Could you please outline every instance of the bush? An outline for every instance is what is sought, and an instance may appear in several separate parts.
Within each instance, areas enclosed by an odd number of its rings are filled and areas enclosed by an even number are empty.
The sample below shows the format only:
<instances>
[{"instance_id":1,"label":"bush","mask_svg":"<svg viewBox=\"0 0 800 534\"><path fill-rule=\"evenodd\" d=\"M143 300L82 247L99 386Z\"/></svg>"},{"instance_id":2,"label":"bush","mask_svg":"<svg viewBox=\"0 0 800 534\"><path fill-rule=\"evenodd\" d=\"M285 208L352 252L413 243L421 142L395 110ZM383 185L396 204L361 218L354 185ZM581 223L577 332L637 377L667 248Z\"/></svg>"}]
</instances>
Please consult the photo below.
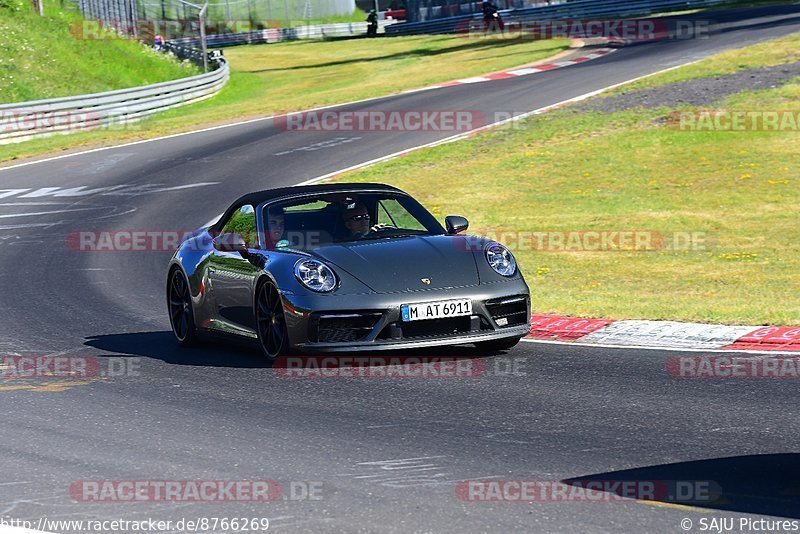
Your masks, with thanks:
<instances>
[{"instance_id":1,"label":"bush","mask_svg":"<svg viewBox=\"0 0 800 534\"><path fill-rule=\"evenodd\" d=\"M22 0L0 0L0 9L4 9L16 12L21 10L24 4Z\"/></svg>"}]
</instances>

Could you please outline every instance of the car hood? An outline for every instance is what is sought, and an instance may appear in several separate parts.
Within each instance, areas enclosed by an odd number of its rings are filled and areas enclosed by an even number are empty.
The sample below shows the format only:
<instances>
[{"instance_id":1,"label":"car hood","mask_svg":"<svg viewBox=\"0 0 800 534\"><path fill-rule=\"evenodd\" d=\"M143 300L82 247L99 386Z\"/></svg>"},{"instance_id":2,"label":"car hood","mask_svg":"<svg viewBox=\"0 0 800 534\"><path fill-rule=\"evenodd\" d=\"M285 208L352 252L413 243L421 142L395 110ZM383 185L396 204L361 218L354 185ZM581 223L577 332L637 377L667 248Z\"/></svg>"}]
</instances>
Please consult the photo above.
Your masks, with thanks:
<instances>
[{"instance_id":1,"label":"car hood","mask_svg":"<svg viewBox=\"0 0 800 534\"><path fill-rule=\"evenodd\" d=\"M449 288L476 285L480 282L474 255L465 244L463 236L436 235L388 238L323 246L313 250L312 254L335 268L342 269L376 292L385 293ZM430 280L429 284L424 284L423 279Z\"/></svg>"}]
</instances>

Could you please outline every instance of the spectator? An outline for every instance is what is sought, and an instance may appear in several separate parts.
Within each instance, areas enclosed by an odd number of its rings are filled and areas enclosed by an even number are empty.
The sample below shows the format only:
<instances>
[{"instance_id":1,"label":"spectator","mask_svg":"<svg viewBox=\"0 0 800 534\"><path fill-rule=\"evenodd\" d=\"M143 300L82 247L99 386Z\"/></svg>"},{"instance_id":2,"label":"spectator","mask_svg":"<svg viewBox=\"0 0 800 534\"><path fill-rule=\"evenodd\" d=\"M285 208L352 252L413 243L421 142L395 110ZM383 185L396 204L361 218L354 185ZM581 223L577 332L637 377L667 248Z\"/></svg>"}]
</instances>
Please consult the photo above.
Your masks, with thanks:
<instances>
[{"instance_id":1,"label":"spectator","mask_svg":"<svg viewBox=\"0 0 800 534\"><path fill-rule=\"evenodd\" d=\"M367 37L376 37L378 28L378 17L377 13L375 9L371 9L368 16L366 20L368 22L367 33Z\"/></svg>"},{"instance_id":2,"label":"spectator","mask_svg":"<svg viewBox=\"0 0 800 534\"><path fill-rule=\"evenodd\" d=\"M489 2L485 0L482 4L483 19L486 32L490 31L495 32L502 31L504 28L504 23L498 12L498 8Z\"/></svg>"}]
</instances>

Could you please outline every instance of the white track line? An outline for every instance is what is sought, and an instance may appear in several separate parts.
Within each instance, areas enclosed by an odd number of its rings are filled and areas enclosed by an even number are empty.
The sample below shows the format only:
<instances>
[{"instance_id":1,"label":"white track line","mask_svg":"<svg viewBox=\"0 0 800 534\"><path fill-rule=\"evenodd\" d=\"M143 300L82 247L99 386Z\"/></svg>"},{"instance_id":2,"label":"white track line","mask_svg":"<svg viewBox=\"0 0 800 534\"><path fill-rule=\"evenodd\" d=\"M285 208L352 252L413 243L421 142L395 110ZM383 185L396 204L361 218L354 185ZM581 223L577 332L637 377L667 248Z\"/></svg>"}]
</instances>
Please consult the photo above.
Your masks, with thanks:
<instances>
[{"instance_id":1,"label":"white track line","mask_svg":"<svg viewBox=\"0 0 800 534\"><path fill-rule=\"evenodd\" d=\"M547 106L513 117L474 129L467 132L461 133L439 140L415 146L341 169L295 184L295 186L312 185L345 173L369 167L376 164L391 160L418 150L460 140L471 136L481 131L487 130L537 114L541 114L556 108L592 97L621 86L663 73L696 63L702 60L696 60L625 81ZM219 214L204 226L210 226L218 221L223 214Z\"/></svg>"},{"instance_id":2,"label":"white track line","mask_svg":"<svg viewBox=\"0 0 800 534\"><path fill-rule=\"evenodd\" d=\"M158 141L239 126L273 119L280 117L328 109L394 97L402 93L393 94L374 97L323 106L306 110L296 111L262 117L221 125L193 130L157 137L139 140L122 144L107 146L25 162L13 165L0 167L0 172L6 170L78 156L82 155ZM409 92L414 92L428 89L428 88L409 90Z\"/></svg>"},{"instance_id":3,"label":"white track line","mask_svg":"<svg viewBox=\"0 0 800 534\"><path fill-rule=\"evenodd\" d=\"M495 128L504 124L518 121L533 115L544 113L565 105L578 102L596 96L613 89L702 61L698 59L637 77L546 106L538 109L440 140L412 147L342 169L296 184L296 186L315 184L338 175L384 162L415 151L467 138L479 132ZM736 353L774 355L797 354L796 352L772 351L744 351L713 349L692 349L669 347L627 346L554 341L523 338L522 342L604 348L650 350L682 352ZM166 136L69 154L18 164L13 166L0 168L0 171L95 152L199 133L271 119L276 116L266 117ZM388 96L383 96L316 108L306 111L314 111L381 99ZM219 214L204 226L209 226L218 221L222 214Z\"/></svg>"},{"instance_id":4,"label":"white track line","mask_svg":"<svg viewBox=\"0 0 800 534\"><path fill-rule=\"evenodd\" d=\"M584 100L622 86L663 73L696 63L703 60L694 60L689 62L668 68L646 75L638 77L547 106L495 123L437 141L416 146L339 170L296 184L298 186L315 184L344 173L364 168L399 157L414 151L464 139L481 131L493 128L509 122L517 121L532 115L541 114L559 107ZM767 351L720 349L699 349L668 347L638 346L582 343L578 341L570 342L524 338L521 341L533 343L602 348L679 352L718 353L732 353L766 355L792 355L798 352L784 351ZM211 221L206 227L216 222L221 217L221 213Z\"/></svg>"},{"instance_id":5,"label":"white track line","mask_svg":"<svg viewBox=\"0 0 800 534\"><path fill-rule=\"evenodd\" d=\"M222 125L203 128L184 132L108 146L49 157L7 166L0 166L0 171L18 168L56 160L124 147L201 133L274 119L280 117L334 108L395 97L400 95L413 93L446 87L453 82L443 82L443 84L407 90L392 94L373 97L302 110L256 118ZM493 80L481 77L466 78L471 81L459 80L460 83L474 83ZM595 57L601 57L609 53L602 53Z\"/></svg>"},{"instance_id":6,"label":"white track line","mask_svg":"<svg viewBox=\"0 0 800 534\"><path fill-rule=\"evenodd\" d=\"M509 122L517 121L532 115L541 114L564 105L581 101L625 85L696 63L703 60L695 60L622 82L547 106L464 133L455 135L438 141L420 145L323 175L300 183L295 185L311 185L347 172L367 167L396 158L414 151L466 138L481 131L493 128ZM776 351L750 351L723 349L691 349L670 347L630 346L582 343L578 342L566 342L523 338L522 341L532 343L555 344L571 346L624 349L655 350L677 352L735 353L773 355L796 354L796 352Z\"/></svg>"},{"instance_id":7,"label":"white track line","mask_svg":"<svg viewBox=\"0 0 800 534\"><path fill-rule=\"evenodd\" d=\"M696 60L625 81L550 105L465 132L432 142L415 146L384 156L370 160L311 179L295 184L298 186L315 184L338 175L364 168L399 157L418 150L452 142L467 138L479 132L495 128L504 124L518 121L533 115L544 113L565 105L581 101L618 87L685 66L693 64L702 60Z\"/></svg>"}]
</instances>

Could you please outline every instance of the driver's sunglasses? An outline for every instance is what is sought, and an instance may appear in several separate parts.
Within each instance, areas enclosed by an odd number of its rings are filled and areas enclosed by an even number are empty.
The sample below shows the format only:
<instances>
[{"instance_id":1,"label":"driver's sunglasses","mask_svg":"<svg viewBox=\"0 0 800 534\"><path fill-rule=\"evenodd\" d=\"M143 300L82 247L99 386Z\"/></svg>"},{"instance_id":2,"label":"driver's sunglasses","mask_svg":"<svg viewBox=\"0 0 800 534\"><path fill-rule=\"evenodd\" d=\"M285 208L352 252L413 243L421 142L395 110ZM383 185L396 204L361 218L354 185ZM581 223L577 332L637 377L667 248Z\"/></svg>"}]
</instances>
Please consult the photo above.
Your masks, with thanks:
<instances>
[{"instance_id":1,"label":"driver's sunglasses","mask_svg":"<svg viewBox=\"0 0 800 534\"><path fill-rule=\"evenodd\" d=\"M369 220L370 216L367 214L359 214L361 215L356 215L351 217L346 220L350 221L354 221Z\"/></svg>"}]
</instances>

